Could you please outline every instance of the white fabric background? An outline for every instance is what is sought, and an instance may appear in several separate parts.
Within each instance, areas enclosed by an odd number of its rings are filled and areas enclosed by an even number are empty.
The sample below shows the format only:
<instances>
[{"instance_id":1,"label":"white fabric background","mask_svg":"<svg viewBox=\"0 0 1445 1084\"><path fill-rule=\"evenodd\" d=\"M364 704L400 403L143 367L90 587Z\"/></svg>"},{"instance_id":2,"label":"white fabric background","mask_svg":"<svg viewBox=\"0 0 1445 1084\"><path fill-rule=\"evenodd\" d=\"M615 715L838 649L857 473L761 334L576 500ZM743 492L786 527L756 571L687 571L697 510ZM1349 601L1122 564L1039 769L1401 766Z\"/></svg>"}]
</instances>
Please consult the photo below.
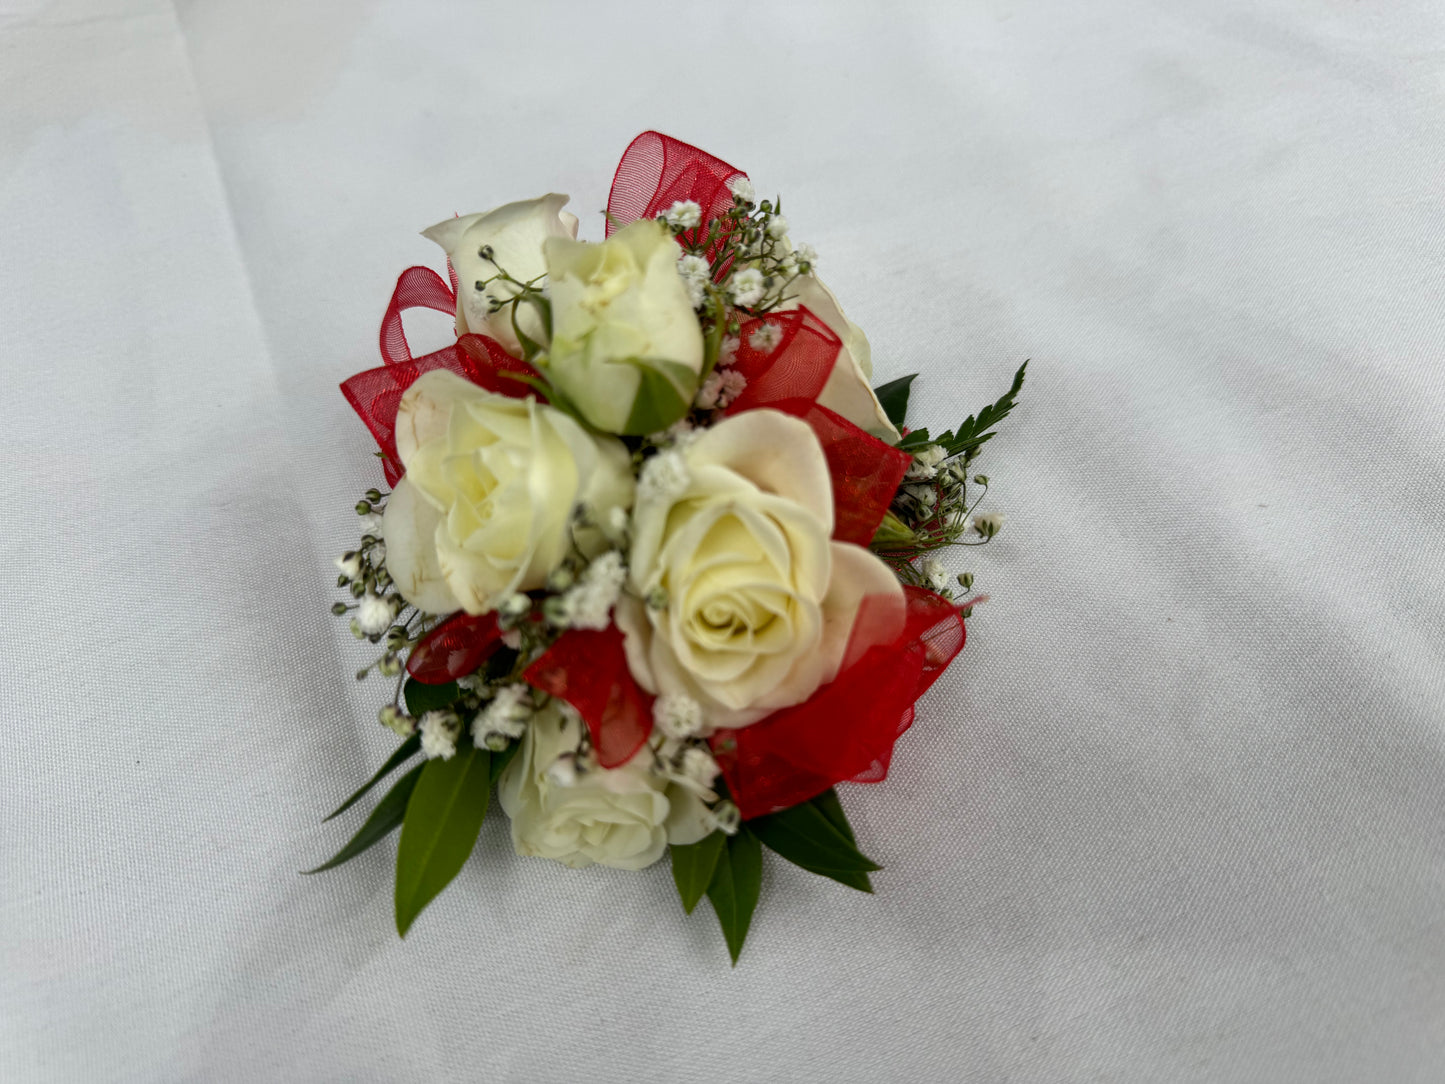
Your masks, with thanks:
<instances>
[{"instance_id":1,"label":"white fabric background","mask_svg":"<svg viewBox=\"0 0 1445 1084\"><path fill-rule=\"evenodd\" d=\"M1445 603L1445 376L1445 14L1436 0L1213 0L755 4L212 0L0 0L0 329L6 630L0 809L0 1078L17 1081L319 1080L1399 1082L1440 1080L1445 1062ZM982 461L1010 523L995 545L959 556L995 600L978 611L964 656L926 699L887 784L843 793L862 842L886 867L871 899L770 861L753 933L734 971L708 908L685 920L664 863L638 876L514 858L498 816L460 878L401 944L390 923L390 844L324 878L299 878L355 825L317 822L391 747L373 717L381 686L350 679L364 654L332 617L331 557L355 539L351 503L376 477L367 436L335 384L376 361L376 327L397 271L440 256L416 231L439 218L554 189L567 193L595 239L613 166L630 137L651 126L701 145L785 196L795 234L820 249L826 278L871 336L880 379L920 370L914 418L949 425L998 394L1022 357L1034 358L1022 404Z\"/></svg>"}]
</instances>

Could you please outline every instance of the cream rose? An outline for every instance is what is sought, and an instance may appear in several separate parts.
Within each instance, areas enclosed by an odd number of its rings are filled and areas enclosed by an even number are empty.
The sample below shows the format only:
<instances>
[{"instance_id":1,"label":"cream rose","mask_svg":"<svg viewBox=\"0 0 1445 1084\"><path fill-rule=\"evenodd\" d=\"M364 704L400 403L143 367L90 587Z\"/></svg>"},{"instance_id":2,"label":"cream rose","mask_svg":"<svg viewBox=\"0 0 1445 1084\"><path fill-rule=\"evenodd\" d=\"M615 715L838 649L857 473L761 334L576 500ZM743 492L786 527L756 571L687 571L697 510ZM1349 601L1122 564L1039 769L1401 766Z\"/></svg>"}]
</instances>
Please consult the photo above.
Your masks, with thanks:
<instances>
[{"instance_id":1,"label":"cream rose","mask_svg":"<svg viewBox=\"0 0 1445 1084\"><path fill-rule=\"evenodd\" d=\"M554 325L549 353L543 364L552 383L593 426L608 432L639 434L663 430L685 413L696 392L704 355L703 337L688 291L676 267L680 251L670 233L655 220L636 220L599 245L551 237L544 244Z\"/></svg>"},{"instance_id":2,"label":"cream rose","mask_svg":"<svg viewBox=\"0 0 1445 1084\"><path fill-rule=\"evenodd\" d=\"M662 453L645 467L635 506L629 576L632 589L618 604L615 620L623 631L629 667L638 682L653 693L688 696L700 703L709 727L733 728L748 725L775 710L804 701L840 669L862 598L876 595L890 601L866 631L873 640L890 639L902 625L903 589L886 565L861 546L832 541L833 515L830 478L824 454L811 429L801 420L770 410L755 410L723 420L683 447Z\"/></svg>"},{"instance_id":3,"label":"cream rose","mask_svg":"<svg viewBox=\"0 0 1445 1084\"><path fill-rule=\"evenodd\" d=\"M582 726L574 714L552 701L533 719L516 755L500 775L498 791L502 807L510 818L515 852L549 858L574 868L597 864L636 871L660 859L668 843L695 843L711 830L703 803L684 787L669 783L651 769L652 755L646 748L624 766L609 770L596 768L579 773L566 772L567 786L557 782L550 768L577 748Z\"/></svg>"},{"instance_id":4,"label":"cream rose","mask_svg":"<svg viewBox=\"0 0 1445 1084\"><path fill-rule=\"evenodd\" d=\"M798 276L786 289L790 299L780 308L787 310L805 306L827 325L843 342L833 372L817 401L871 434L891 444L897 443L901 436L880 405L870 386L872 377L871 350L864 332L845 316L835 296L815 275Z\"/></svg>"},{"instance_id":5,"label":"cream rose","mask_svg":"<svg viewBox=\"0 0 1445 1084\"><path fill-rule=\"evenodd\" d=\"M514 279L526 282L546 273L542 244L549 237L576 238L578 218L562 209L569 197L554 193L534 199L507 204L488 212L447 219L423 231L423 235L439 244L446 252L458 279L457 302L457 334L472 332L486 335L500 342L509 352L520 357L522 349L512 324L512 307L490 312L491 305L508 301L516 296L517 287L498 280L477 291L475 283L495 277L500 266ZM516 320L530 338L541 342L545 335L539 316L531 305L521 305ZM485 246L491 246L491 260L479 255Z\"/></svg>"},{"instance_id":6,"label":"cream rose","mask_svg":"<svg viewBox=\"0 0 1445 1084\"><path fill-rule=\"evenodd\" d=\"M634 490L629 455L619 440L592 435L570 417L529 397L519 400L489 392L446 370L436 370L422 375L403 395L397 416L396 443L406 472L389 498L382 524L389 572L404 598L426 612L447 613L461 608L474 615L490 611L509 593L541 587L575 542L585 550L597 549L597 533L574 530L574 508L586 505L592 523L607 523L611 509L628 507Z\"/></svg>"}]
</instances>

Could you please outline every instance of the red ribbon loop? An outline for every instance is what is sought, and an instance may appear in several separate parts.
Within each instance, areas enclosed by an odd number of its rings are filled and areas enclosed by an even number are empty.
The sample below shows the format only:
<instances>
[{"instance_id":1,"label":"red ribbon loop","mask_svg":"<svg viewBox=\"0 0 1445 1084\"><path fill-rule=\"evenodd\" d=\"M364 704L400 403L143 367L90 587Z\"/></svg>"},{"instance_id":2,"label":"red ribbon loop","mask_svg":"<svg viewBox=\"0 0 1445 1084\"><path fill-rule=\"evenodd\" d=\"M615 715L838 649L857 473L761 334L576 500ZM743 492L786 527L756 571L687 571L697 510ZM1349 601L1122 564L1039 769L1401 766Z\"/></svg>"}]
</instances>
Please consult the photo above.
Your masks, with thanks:
<instances>
[{"instance_id":1,"label":"red ribbon loop","mask_svg":"<svg viewBox=\"0 0 1445 1084\"><path fill-rule=\"evenodd\" d=\"M699 205L702 216L701 224L682 236L691 244L706 236L711 221L734 205L728 184L734 177L746 177L745 173L700 149L655 131L647 131L635 138L625 151L616 171L609 196L606 235L610 236L618 228L641 218L652 218L676 202L691 200ZM710 256L716 254L716 245L708 250Z\"/></svg>"},{"instance_id":2,"label":"red ribbon loop","mask_svg":"<svg viewBox=\"0 0 1445 1084\"><path fill-rule=\"evenodd\" d=\"M455 294L439 276L427 267L410 267L400 275L382 322L380 340L384 366L356 374L341 384L341 390L376 439L383 453L383 467L387 483L394 486L403 473L395 442L395 424L400 401L407 388L425 372L444 368L488 390L515 398L541 397L528 383L505 374L537 375L535 370L525 362L508 354L500 344L486 336L470 334L459 337L454 344L420 357L413 357L402 323L402 313L415 308L428 308L450 313L455 311Z\"/></svg>"},{"instance_id":3,"label":"red ribbon loop","mask_svg":"<svg viewBox=\"0 0 1445 1084\"><path fill-rule=\"evenodd\" d=\"M413 361L412 355L402 322L402 312L415 308L426 308L454 315L456 310L456 294L432 269L422 266L415 266L405 270L400 275L383 318L380 333L380 351L385 364L392 365Z\"/></svg>"},{"instance_id":4,"label":"red ribbon loop","mask_svg":"<svg viewBox=\"0 0 1445 1084\"><path fill-rule=\"evenodd\" d=\"M784 709L746 728L716 733L710 741L732 797L745 819L791 807L813 797L839 782L877 782L886 777L895 741L912 723L915 702L963 647L967 635L958 607L936 594L906 586L907 614L902 632L892 641L872 647L802 705ZM855 623L855 635L873 619L866 598Z\"/></svg>"},{"instance_id":5,"label":"red ribbon loop","mask_svg":"<svg viewBox=\"0 0 1445 1084\"><path fill-rule=\"evenodd\" d=\"M650 734L653 726L652 707L654 697L641 688L632 677L623 646L623 633L613 624L603 631L569 629L522 674L526 683L567 702L578 711L589 730L598 761L603 768L616 768L634 757Z\"/></svg>"}]
</instances>

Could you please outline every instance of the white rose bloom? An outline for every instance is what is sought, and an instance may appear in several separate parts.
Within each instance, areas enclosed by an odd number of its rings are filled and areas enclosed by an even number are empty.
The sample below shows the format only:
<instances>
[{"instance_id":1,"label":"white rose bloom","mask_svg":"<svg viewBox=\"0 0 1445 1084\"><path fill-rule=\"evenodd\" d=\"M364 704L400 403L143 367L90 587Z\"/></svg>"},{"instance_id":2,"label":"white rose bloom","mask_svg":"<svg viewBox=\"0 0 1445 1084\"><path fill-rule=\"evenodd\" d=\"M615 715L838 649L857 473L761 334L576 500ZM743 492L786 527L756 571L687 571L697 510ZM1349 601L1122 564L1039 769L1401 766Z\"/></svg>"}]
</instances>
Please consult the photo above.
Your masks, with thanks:
<instances>
[{"instance_id":1,"label":"white rose bloom","mask_svg":"<svg viewBox=\"0 0 1445 1084\"><path fill-rule=\"evenodd\" d=\"M553 336L545 367L550 380L594 426L608 432L642 434L664 430L685 413L696 392L704 355L702 334L686 284L678 273L678 246L668 231L656 220L638 220L598 245L551 237L544 244L553 316Z\"/></svg>"},{"instance_id":2,"label":"white rose bloom","mask_svg":"<svg viewBox=\"0 0 1445 1084\"><path fill-rule=\"evenodd\" d=\"M581 720L554 701L541 711L523 738L519 750L500 776L497 794L510 820L515 852L553 859L575 869L595 864L630 870L642 869L661 857L668 843L695 843L710 831L706 806L683 786L672 785L651 770L652 756L646 748L625 765L609 770L597 768L574 773L567 758L575 751L581 732ZM551 771L560 762L566 762L561 770Z\"/></svg>"},{"instance_id":3,"label":"white rose bloom","mask_svg":"<svg viewBox=\"0 0 1445 1084\"><path fill-rule=\"evenodd\" d=\"M383 521L388 570L401 594L420 609L441 615L461 608L472 614L486 613L514 593L541 587L575 542L585 551L598 552L606 546L597 528L574 529L573 509L586 504L593 522L605 521L611 509L630 505L634 486L628 453L619 440L589 434L574 419L531 398L519 400L489 392L444 369L423 374L403 395L397 416L396 443L406 472L387 503Z\"/></svg>"},{"instance_id":4,"label":"white rose bloom","mask_svg":"<svg viewBox=\"0 0 1445 1084\"><path fill-rule=\"evenodd\" d=\"M842 347L831 375L817 401L869 433L891 444L900 440L900 434L888 418L871 389L872 370L870 346L862 330L845 316L835 296L815 275L802 275L791 282L786 291L789 298L778 311L807 307L842 340Z\"/></svg>"},{"instance_id":5,"label":"white rose bloom","mask_svg":"<svg viewBox=\"0 0 1445 1084\"><path fill-rule=\"evenodd\" d=\"M566 195L551 194L531 200L507 204L488 212L447 219L423 231L423 235L439 244L447 253L458 279L457 334L484 334L498 341L511 353L521 357L522 350L512 325L511 306L494 313L489 311L491 301L504 302L516 296L517 288L500 280L478 291L474 284L496 276L499 266L515 279L525 282L546 273L542 243L549 237L576 238L578 218L560 209L569 201ZM517 313L518 322L530 338L540 341L545 337L539 317L531 305L521 305ZM480 257L482 247L491 246L494 263Z\"/></svg>"},{"instance_id":6,"label":"white rose bloom","mask_svg":"<svg viewBox=\"0 0 1445 1084\"><path fill-rule=\"evenodd\" d=\"M861 546L832 541L833 513L830 476L821 445L805 422L772 410L754 410L724 420L675 453L684 459L686 486L640 490L633 515L634 539L628 567L633 590L620 598L616 611L632 674L649 692L697 700L709 728L746 726L777 709L802 702L838 674L862 598L881 595L891 603L868 630L870 643L893 637L903 621L903 590L888 566ZM666 606L652 609L641 599L665 597Z\"/></svg>"}]
</instances>

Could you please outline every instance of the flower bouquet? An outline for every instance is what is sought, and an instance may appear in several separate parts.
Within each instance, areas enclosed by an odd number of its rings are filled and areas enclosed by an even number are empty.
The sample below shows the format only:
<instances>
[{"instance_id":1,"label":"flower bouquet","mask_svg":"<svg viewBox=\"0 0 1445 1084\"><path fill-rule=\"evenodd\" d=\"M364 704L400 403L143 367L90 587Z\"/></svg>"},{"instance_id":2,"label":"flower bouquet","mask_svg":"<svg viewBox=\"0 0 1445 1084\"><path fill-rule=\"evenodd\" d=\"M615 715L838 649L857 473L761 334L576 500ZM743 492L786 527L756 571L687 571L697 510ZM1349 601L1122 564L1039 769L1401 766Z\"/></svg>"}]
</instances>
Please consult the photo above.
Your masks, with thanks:
<instances>
[{"instance_id":1,"label":"flower bouquet","mask_svg":"<svg viewBox=\"0 0 1445 1084\"><path fill-rule=\"evenodd\" d=\"M357 678L377 673L395 685L378 718L402 739L393 756L331 815L343 814L382 782L401 772L347 844L318 871L342 864L399 828L394 904L400 934L456 875L473 849L495 785L517 854L636 870L669 856L684 911L709 897L735 964L760 893L763 850L862 892L880 867L862 853L833 786L882 780L917 700L963 647L972 576L951 578L930 550L987 542L1001 517L974 513L989 484L971 465L1021 391L1024 367L998 401L942 435L903 428L912 376L872 390L868 342L817 275L814 250L792 242L779 200L759 200L744 173L695 148L650 131L630 144L614 176L602 242L577 241L578 222L556 193L444 221L423 232L446 251L450 281L422 266L402 273L380 330L384 365L347 379L341 389L375 436L389 492L372 487L358 503L362 541L337 562L349 598L332 609L382 652ZM455 315L456 342L413 357L401 315L419 306Z\"/></svg>"}]
</instances>

